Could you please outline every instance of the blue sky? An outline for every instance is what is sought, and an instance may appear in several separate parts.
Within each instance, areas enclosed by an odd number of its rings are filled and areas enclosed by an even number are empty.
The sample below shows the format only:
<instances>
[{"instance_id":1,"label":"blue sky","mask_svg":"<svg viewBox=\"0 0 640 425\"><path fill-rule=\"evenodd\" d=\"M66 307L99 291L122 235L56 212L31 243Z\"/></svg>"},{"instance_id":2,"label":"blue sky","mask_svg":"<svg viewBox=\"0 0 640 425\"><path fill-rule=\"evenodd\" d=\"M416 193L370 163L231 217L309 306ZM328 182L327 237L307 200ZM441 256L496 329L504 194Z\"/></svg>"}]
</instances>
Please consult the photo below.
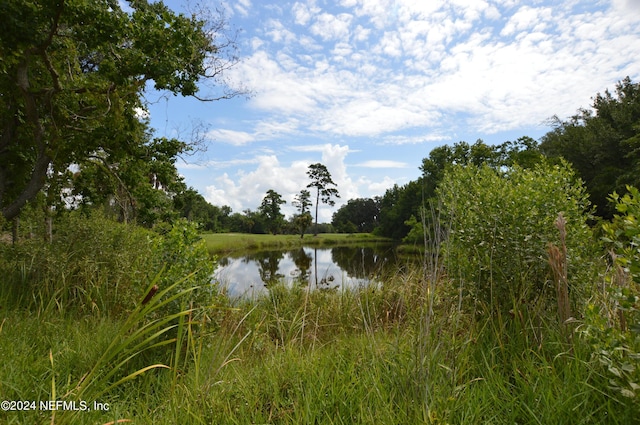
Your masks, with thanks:
<instances>
[{"instance_id":1,"label":"blue sky","mask_svg":"<svg viewBox=\"0 0 640 425\"><path fill-rule=\"evenodd\" d=\"M238 30L239 63L225 74L232 88L246 87L253 95L210 103L149 92L149 112L157 136L180 137L188 142L194 127L205 128L206 151L180 162L177 167L188 183L215 205L230 205L234 212L257 208L268 189L275 189L288 202L283 211L291 215L293 197L307 185L307 166L318 161L327 166L342 196L334 208L322 207L320 221L331 221L331 214L350 198L379 196L395 183L401 185L419 177L421 160L435 147L463 140L471 143L479 139L492 144L527 136L538 139L549 130L548 119L554 115L565 118L590 105L592 96L607 89L614 90L616 82L629 75L635 83L640 77L640 0L585 1L443 0L381 0L295 1L239 0L222 3L231 30ZM176 11L188 11L188 2L173 0L165 2ZM215 95L215 87L203 85L202 95Z\"/></svg>"}]
</instances>

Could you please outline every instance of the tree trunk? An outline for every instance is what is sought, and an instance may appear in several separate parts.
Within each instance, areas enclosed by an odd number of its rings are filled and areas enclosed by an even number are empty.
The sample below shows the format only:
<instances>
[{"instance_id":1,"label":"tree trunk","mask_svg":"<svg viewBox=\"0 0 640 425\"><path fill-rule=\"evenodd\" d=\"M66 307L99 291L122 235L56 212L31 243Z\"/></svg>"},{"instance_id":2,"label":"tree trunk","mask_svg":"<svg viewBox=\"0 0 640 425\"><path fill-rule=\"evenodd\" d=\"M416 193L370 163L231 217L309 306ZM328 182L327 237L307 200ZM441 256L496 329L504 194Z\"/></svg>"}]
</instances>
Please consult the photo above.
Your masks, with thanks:
<instances>
[{"instance_id":1,"label":"tree trunk","mask_svg":"<svg viewBox=\"0 0 640 425\"><path fill-rule=\"evenodd\" d=\"M318 234L318 217L319 197L319 187L317 190L317 196L315 210L316 208L315 215L315 219L314 236L317 236Z\"/></svg>"},{"instance_id":2,"label":"tree trunk","mask_svg":"<svg viewBox=\"0 0 640 425\"><path fill-rule=\"evenodd\" d=\"M38 111L35 95L31 92L29 80L29 71L27 62L23 61L18 68L16 78L16 83L22 94L25 106L25 119L32 127L34 143L38 148L37 157L34 163L30 179L15 200L1 210L1 212L5 219L10 220L18 216L21 210L27 202L35 198L38 192L44 187L49 167L52 161L52 159L47 152L47 145L45 139L45 132ZM4 199L4 193L0 193L0 199ZM11 140L2 142L11 144Z\"/></svg>"},{"instance_id":3,"label":"tree trunk","mask_svg":"<svg viewBox=\"0 0 640 425\"><path fill-rule=\"evenodd\" d=\"M12 244L16 244L18 242L19 232L19 216L17 216L12 219Z\"/></svg>"}]
</instances>

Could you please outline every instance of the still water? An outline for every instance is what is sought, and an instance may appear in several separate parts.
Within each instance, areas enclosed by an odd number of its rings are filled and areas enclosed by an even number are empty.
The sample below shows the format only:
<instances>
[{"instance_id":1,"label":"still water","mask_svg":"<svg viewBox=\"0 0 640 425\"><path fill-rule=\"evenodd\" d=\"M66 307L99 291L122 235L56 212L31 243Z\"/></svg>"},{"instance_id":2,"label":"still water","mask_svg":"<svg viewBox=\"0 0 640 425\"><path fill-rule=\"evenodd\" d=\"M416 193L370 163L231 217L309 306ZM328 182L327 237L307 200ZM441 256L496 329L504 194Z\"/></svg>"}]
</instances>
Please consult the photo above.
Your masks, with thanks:
<instances>
[{"instance_id":1,"label":"still water","mask_svg":"<svg viewBox=\"0 0 640 425\"><path fill-rule=\"evenodd\" d=\"M376 281L376 277L398 261L393 246L386 245L373 247L357 247L347 246L327 248L302 247L290 250L252 252L239 256L220 257L213 278L226 288L230 297L251 297L266 293L270 285L281 281L290 286L298 285L312 289L333 289L363 286Z\"/></svg>"}]
</instances>

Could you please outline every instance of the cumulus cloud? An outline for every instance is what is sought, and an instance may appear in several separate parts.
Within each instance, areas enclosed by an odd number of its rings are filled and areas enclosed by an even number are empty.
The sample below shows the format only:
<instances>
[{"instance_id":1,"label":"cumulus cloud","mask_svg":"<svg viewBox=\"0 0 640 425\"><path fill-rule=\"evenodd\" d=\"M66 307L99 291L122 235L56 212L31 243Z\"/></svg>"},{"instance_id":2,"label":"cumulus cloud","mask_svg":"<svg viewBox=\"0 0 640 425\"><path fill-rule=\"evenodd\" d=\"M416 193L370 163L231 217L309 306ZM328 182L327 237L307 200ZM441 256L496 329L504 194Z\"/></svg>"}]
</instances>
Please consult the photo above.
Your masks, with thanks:
<instances>
[{"instance_id":1,"label":"cumulus cloud","mask_svg":"<svg viewBox=\"0 0 640 425\"><path fill-rule=\"evenodd\" d=\"M350 30L349 29L352 18L352 15L344 13L334 15L327 13L322 13L316 17L313 23L310 27L310 32L326 41L329 40L338 40L346 38L349 34Z\"/></svg>"},{"instance_id":2,"label":"cumulus cloud","mask_svg":"<svg viewBox=\"0 0 640 425\"><path fill-rule=\"evenodd\" d=\"M634 2L615 0L609 9L574 13L571 5L539 3L535 6L505 1L449 2L418 2L407 0L343 0L340 13L297 1L290 12L290 19L299 25L295 35L280 22L269 24L271 41L286 46L307 36L312 49L302 47L293 54L275 50L270 53L261 46L246 60L241 72L243 81L251 81L257 94L250 103L260 110L295 116L310 132L351 136L378 136L416 127L428 128L433 132L441 131L437 123L451 124L452 120L441 120L446 115L464 114L457 124L484 133L538 124L551 114L570 114L595 92L623 77L620 68L638 74L629 58L640 57L640 38L632 23L640 24L640 13L620 19L620 10L632 11Z\"/></svg>"},{"instance_id":3,"label":"cumulus cloud","mask_svg":"<svg viewBox=\"0 0 640 425\"><path fill-rule=\"evenodd\" d=\"M299 2L295 2L292 8L292 15L293 13L295 23L299 25L306 26L314 14L318 12L320 9L316 7L310 6Z\"/></svg>"},{"instance_id":4,"label":"cumulus cloud","mask_svg":"<svg viewBox=\"0 0 640 425\"><path fill-rule=\"evenodd\" d=\"M397 182L397 181L387 176L385 176L382 181L374 182L366 181L366 185L367 191L371 194L375 194L368 197L375 196L382 196L385 192L387 190L393 187Z\"/></svg>"},{"instance_id":5,"label":"cumulus cloud","mask_svg":"<svg viewBox=\"0 0 640 425\"><path fill-rule=\"evenodd\" d=\"M327 165L342 194L341 202L368 194L380 194L397 182L392 176L408 164L385 156L360 158L355 166L347 167L349 155L362 147L416 144L457 141L458 133L482 135L539 127L552 114L565 117L590 104L590 98L626 76L639 79L640 37L640 3L629 0L612 0L608 2L517 2L513 0L443 1L387 0L342 0L335 2L296 1L289 9L280 7L275 12L258 2L242 1L237 6L256 16L256 29L246 43L243 61L230 71L233 80L242 81L254 93L246 105L254 118L229 123L207 134L214 141L240 147L269 143L273 151L257 154L238 172L216 176L207 189L207 199L218 204L227 204L236 210L257 207L268 189L276 190L290 202L306 178L308 164L319 161ZM370 178L371 169L390 175ZM325 208L323 220L330 220L331 209ZM220 161L214 165L221 168L233 162Z\"/></svg>"},{"instance_id":6,"label":"cumulus cloud","mask_svg":"<svg viewBox=\"0 0 640 425\"><path fill-rule=\"evenodd\" d=\"M358 166L368 168L407 168L408 166L406 163L398 161L390 160L369 160L355 165Z\"/></svg>"},{"instance_id":7,"label":"cumulus cloud","mask_svg":"<svg viewBox=\"0 0 640 425\"><path fill-rule=\"evenodd\" d=\"M252 160L256 165L251 171L240 171L233 175L225 173L218 177L204 189L204 195L207 200L216 205L229 205L234 211L239 212L245 209L257 209L268 190L272 189L279 193L288 203L281 209L288 217L295 213L295 209L291 204L295 197L309 182L307 172L310 164L319 162L327 167L340 193L340 198L335 200L337 204L333 207L322 205L319 212L319 218L321 222L330 222L333 213L349 199L355 198L374 189L391 187L394 183L388 177L379 182L374 182L368 179L362 179L354 182L350 176L346 163L346 159L351 151L348 145L326 144L299 150L316 153L307 160L296 160L284 165L276 155L259 155ZM394 167L398 164L389 163L388 166Z\"/></svg>"},{"instance_id":8,"label":"cumulus cloud","mask_svg":"<svg viewBox=\"0 0 640 425\"><path fill-rule=\"evenodd\" d=\"M525 31L531 31L535 32L544 31L552 20L551 18L552 12L551 8L544 7L540 8L533 8L528 6L524 6L512 15L508 22L501 31L501 35L505 36L512 35L515 33Z\"/></svg>"}]
</instances>

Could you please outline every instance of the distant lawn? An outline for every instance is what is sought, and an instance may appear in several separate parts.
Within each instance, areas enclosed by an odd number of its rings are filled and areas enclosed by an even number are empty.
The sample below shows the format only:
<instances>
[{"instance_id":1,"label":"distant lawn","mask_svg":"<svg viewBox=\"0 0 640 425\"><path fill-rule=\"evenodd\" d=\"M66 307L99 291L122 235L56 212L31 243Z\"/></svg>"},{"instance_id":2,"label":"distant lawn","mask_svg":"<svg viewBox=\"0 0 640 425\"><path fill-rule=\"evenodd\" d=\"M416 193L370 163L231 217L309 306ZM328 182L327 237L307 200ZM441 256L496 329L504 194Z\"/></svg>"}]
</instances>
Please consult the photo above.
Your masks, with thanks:
<instances>
[{"instance_id":1,"label":"distant lawn","mask_svg":"<svg viewBox=\"0 0 640 425\"><path fill-rule=\"evenodd\" d=\"M203 234L201 235L205 242L210 253L226 253L235 251L252 250L258 250L270 248L281 249L302 246L344 245L377 242L390 242L389 239L376 236L369 233L351 234L337 234L337 233L313 235L305 235L303 239L298 235L245 234L240 233L218 233L214 234Z\"/></svg>"}]
</instances>

